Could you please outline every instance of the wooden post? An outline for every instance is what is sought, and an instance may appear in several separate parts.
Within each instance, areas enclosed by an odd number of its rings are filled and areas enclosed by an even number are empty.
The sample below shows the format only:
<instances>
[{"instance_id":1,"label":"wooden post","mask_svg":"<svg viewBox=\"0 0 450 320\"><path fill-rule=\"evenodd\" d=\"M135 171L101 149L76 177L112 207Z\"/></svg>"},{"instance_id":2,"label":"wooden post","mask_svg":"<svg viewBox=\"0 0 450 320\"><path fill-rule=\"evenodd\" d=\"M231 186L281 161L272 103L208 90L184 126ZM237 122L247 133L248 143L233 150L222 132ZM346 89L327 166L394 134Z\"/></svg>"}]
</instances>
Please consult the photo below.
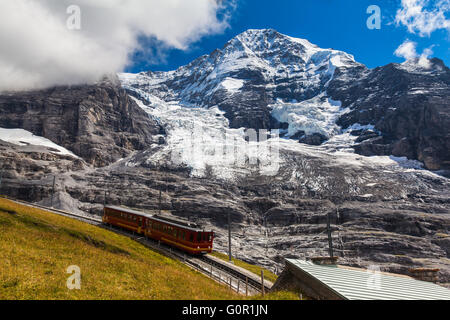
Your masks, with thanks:
<instances>
[{"instance_id":1,"label":"wooden post","mask_svg":"<svg viewBox=\"0 0 450 320\"><path fill-rule=\"evenodd\" d=\"M330 213L327 213L327 231L328 235L329 249L329 255L332 259L334 255L333 248L332 238L331 227L331 220Z\"/></svg>"},{"instance_id":2,"label":"wooden post","mask_svg":"<svg viewBox=\"0 0 450 320\"><path fill-rule=\"evenodd\" d=\"M246 296L248 296L248 277L246 277L246 290L245 288L246 292Z\"/></svg>"},{"instance_id":3,"label":"wooden post","mask_svg":"<svg viewBox=\"0 0 450 320\"><path fill-rule=\"evenodd\" d=\"M211 279L213 276L213 267L211 264L210 269Z\"/></svg>"},{"instance_id":4,"label":"wooden post","mask_svg":"<svg viewBox=\"0 0 450 320\"><path fill-rule=\"evenodd\" d=\"M265 292L264 281L264 272L265 271L261 270L261 279L262 289L262 293L263 297L265 296Z\"/></svg>"},{"instance_id":5,"label":"wooden post","mask_svg":"<svg viewBox=\"0 0 450 320\"><path fill-rule=\"evenodd\" d=\"M51 206L49 207L53 208L53 201L55 189L56 177L57 176L54 176L53 183L52 193L51 200Z\"/></svg>"},{"instance_id":6,"label":"wooden post","mask_svg":"<svg viewBox=\"0 0 450 320\"><path fill-rule=\"evenodd\" d=\"M3 168L0 172L0 187L1 189L2 179L4 170Z\"/></svg>"},{"instance_id":7,"label":"wooden post","mask_svg":"<svg viewBox=\"0 0 450 320\"><path fill-rule=\"evenodd\" d=\"M162 199L162 187L160 187L159 194L159 215L161 215Z\"/></svg>"},{"instance_id":8,"label":"wooden post","mask_svg":"<svg viewBox=\"0 0 450 320\"><path fill-rule=\"evenodd\" d=\"M237 290L238 295L240 291L240 279L238 279Z\"/></svg>"},{"instance_id":9,"label":"wooden post","mask_svg":"<svg viewBox=\"0 0 450 320\"><path fill-rule=\"evenodd\" d=\"M229 246L229 261L231 264L232 260L232 256L231 241L231 215L229 211L228 213L228 230Z\"/></svg>"},{"instance_id":10,"label":"wooden post","mask_svg":"<svg viewBox=\"0 0 450 320\"><path fill-rule=\"evenodd\" d=\"M229 285L231 291L232 288L232 279L230 276L229 281Z\"/></svg>"}]
</instances>

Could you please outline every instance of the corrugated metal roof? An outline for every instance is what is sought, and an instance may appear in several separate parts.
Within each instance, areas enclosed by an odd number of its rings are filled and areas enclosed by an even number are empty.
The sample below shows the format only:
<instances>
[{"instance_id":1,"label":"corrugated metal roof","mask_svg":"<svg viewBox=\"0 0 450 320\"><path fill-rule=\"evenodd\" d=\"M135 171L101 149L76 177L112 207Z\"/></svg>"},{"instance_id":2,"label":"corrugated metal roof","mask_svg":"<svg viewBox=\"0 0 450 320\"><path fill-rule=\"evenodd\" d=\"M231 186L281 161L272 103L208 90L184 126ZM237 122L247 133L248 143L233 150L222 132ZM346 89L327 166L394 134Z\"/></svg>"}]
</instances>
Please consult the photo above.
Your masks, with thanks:
<instances>
[{"instance_id":1,"label":"corrugated metal roof","mask_svg":"<svg viewBox=\"0 0 450 320\"><path fill-rule=\"evenodd\" d=\"M307 261L287 259L287 262L313 277L343 298L350 300L450 300L450 290L430 282L419 281L409 277L391 274L381 273L376 273L359 269L355 269L336 266L317 265Z\"/></svg>"}]
</instances>

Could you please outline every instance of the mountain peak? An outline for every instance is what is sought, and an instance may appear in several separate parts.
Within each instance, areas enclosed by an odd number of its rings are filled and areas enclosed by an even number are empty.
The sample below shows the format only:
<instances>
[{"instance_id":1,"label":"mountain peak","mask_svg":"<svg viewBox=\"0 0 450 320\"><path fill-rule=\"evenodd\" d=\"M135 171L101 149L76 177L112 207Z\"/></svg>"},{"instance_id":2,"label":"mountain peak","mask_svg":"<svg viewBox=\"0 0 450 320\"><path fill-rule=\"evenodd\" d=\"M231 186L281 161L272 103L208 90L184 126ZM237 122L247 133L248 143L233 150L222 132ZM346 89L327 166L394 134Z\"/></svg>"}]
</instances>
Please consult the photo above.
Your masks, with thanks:
<instances>
[{"instance_id":1,"label":"mountain peak","mask_svg":"<svg viewBox=\"0 0 450 320\"><path fill-rule=\"evenodd\" d=\"M411 73L439 73L448 70L443 61L437 58L432 58L421 57L417 58L410 59L398 65L399 68Z\"/></svg>"},{"instance_id":2,"label":"mountain peak","mask_svg":"<svg viewBox=\"0 0 450 320\"><path fill-rule=\"evenodd\" d=\"M282 46L299 44L307 48L314 48L319 49L317 46L309 42L308 40L299 38L294 38L283 34L274 29L248 29L235 37L231 42L235 41L239 41L249 47L258 47L259 51L266 50L271 48L275 45Z\"/></svg>"},{"instance_id":3,"label":"mountain peak","mask_svg":"<svg viewBox=\"0 0 450 320\"><path fill-rule=\"evenodd\" d=\"M336 60L336 66L342 67L355 65L356 62L353 56L342 51L331 49L323 49L316 45L305 39L291 37L283 34L273 29L250 29L243 32L228 42L224 49L225 52L234 52L239 51L243 52L248 56L255 56L269 62L269 63L294 65L305 64L310 62L315 64L320 61L329 60L333 60L333 65Z\"/></svg>"}]
</instances>

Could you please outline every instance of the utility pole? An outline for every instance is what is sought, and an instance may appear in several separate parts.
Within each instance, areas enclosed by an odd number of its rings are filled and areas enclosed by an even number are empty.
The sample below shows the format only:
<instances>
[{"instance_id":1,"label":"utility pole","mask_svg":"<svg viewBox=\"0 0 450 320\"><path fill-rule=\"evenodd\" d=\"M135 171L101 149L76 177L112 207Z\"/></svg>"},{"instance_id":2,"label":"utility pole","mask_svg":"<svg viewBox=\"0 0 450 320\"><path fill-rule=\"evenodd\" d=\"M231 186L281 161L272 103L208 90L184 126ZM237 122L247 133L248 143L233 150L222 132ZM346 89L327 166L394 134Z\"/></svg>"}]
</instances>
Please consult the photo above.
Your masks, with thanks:
<instances>
[{"instance_id":1,"label":"utility pole","mask_svg":"<svg viewBox=\"0 0 450 320\"><path fill-rule=\"evenodd\" d=\"M329 254L332 259L334 257L333 246L332 240L331 225L331 220L330 213L327 213L327 231L328 235L329 249Z\"/></svg>"},{"instance_id":2,"label":"utility pole","mask_svg":"<svg viewBox=\"0 0 450 320\"><path fill-rule=\"evenodd\" d=\"M51 206L49 207L53 208L53 203L55 188L56 180L56 176L54 176L53 179L53 186L52 191L51 202Z\"/></svg>"},{"instance_id":3,"label":"utility pole","mask_svg":"<svg viewBox=\"0 0 450 320\"><path fill-rule=\"evenodd\" d=\"M261 269L261 280L262 290L262 294L263 298L265 296L265 292L264 279L264 271L265 270Z\"/></svg>"},{"instance_id":4,"label":"utility pole","mask_svg":"<svg viewBox=\"0 0 450 320\"><path fill-rule=\"evenodd\" d=\"M104 195L104 207L106 207L107 203L107 190L105 190Z\"/></svg>"},{"instance_id":5,"label":"utility pole","mask_svg":"<svg viewBox=\"0 0 450 320\"><path fill-rule=\"evenodd\" d=\"M162 192L161 188L163 187L160 187L159 194L159 215L161 215L162 199Z\"/></svg>"},{"instance_id":6,"label":"utility pole","mask_svg":"<svg viewBox=\"0 0 450 320\"><path fill-rule=\"evenodd\" d=\"M229 246L229 261L231 264L232 260L232 256L231 241L231 215L229 211L228 213L228 230Z\"/></svg>"},{"instance_id":7,"label":"utility pole","mask_svg":"<svg viewBox=\"0 0 450 320\"><path fill-rule=\"evenodd\" d=\"M2 178L4 170L2 167L2 170L0 172L0 190L1 188L2 182Z\"/></svg>"}]
</instances>

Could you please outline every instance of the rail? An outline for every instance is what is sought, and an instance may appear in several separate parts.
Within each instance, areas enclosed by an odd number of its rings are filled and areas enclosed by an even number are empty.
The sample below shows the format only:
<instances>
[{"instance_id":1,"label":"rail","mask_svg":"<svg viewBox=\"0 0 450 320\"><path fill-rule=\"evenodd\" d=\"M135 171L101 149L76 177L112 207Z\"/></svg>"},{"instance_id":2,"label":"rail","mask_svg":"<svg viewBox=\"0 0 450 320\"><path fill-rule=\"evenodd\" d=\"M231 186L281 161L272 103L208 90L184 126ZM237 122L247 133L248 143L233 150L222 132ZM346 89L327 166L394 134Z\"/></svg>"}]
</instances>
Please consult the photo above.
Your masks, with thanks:
<instances>
[{"instance_id":1,"label":"rail","mask_svg":"<svg viewBox=\"0 0 450 320\"><path fill-rule=\"evenodd\" d=\"M89 217L74 213L20 200L13 199L9 197L3 197L9 200L26 206L45 210L53 213L75 219L92 224L128 237L159 253L179 261L193 269L204 274L210 278L218 282L227 285L232 290L243 295L254 295L262 292L262 283L255 279L257 276L252 277L228 265L227 261L222 262L218 259L214 259L207 255L198 257L189 255L182 251L152 239L108 225L104 225L101 218ZM264 292L268 292L272 287L266 282L264 285Z\"/></svg>"}]
</instances>

